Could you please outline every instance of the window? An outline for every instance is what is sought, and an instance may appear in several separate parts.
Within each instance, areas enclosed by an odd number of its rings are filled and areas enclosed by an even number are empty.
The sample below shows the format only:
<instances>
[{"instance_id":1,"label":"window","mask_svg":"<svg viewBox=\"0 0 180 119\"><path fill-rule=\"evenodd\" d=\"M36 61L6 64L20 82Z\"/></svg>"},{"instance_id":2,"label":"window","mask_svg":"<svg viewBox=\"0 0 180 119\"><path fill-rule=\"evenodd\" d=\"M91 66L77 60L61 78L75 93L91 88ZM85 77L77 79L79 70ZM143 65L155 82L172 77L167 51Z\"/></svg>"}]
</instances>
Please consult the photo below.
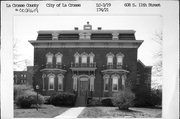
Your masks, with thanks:
<instances>
[{"instance_id":1,"label":"window","mask_svg":"<svg viewBox=\"0 0 180 119\"><path fill-rule=\"evenodd\" d=\"M78 64L79 62L79 55L80 57L79 53L76 52L74 56L75 58L75 64Z\"/></svg>"},{"instance_id":2,"label":"window","mask_svg":"<svg viewBox=\"0 0 180 119\"><path fill-rule=\"evenodd\" d=\"M122 75L121 79L122 77L122 87L125 88L125 82L127 78L126 75Z\"/></svg>"},{"instance_id":3,"label":"window","mask_svg":"<svg viewBox=\"0 0 180 119\"><path fill-rule=\"evenodd\" d=\"M52 64L53 60L53 54L49 52L49 53L46 54L47 60L47 64Z\"/></svg>"},{"instance_id":4,"label":"window","mask_svg":"<svg viewBox=\"0 0 180 119\"><path fill-rule=\"evenodd\" d=\"M116 55L117 59L117 65L123 65L123 60L124 56L121 52Z\"/></svg>"},{"instance_id":5,"label":"window","mask_svg":"<svg viewBox=\"0 0 180 119\"><path fill-rule=\"evenodd\" d=\"M112 76L112 91L118 91L118 76Z\"/></svg>"},{"instance_id":6,"label":"window","mask_svg":"<svg viewBox=\"0 0 180 119\"><path fill-rule=\"evenodd\" d=\"M77 91L77 76L75 74L73 77L73 90L76 91Z\"/></svg>"},{"instance_id":7,"label":"window","mask_svg":"<svg viewBox=\"0 0 180 119\"><path fill-rule=\"evenodd\" d=\"M111 52L106 55L107 59L107 64L113 64L113 58L114 56Z\"/></svg>"},{"instance_id":8,"label":"window","mask_svg":"<svg viewBox=\"0 0 180 119\"><path fill-rule=\"evenodd\" d=\"M104 75L103 79L104 77L104 91L108 91L109 89L109 75Z\"/></svg>"},{"instance_id":9,"label":"window","mask_svg":"<svg viewBox=\"0 0 180 119\"><path fill-rule=\"evenodd\" d=\"M87 54L85 52L81 54L81 60L82 64L87 64Z\"/></svg>"},{"instance_id":10,"label":"window","mask_svg":"<svg viewBox=\"0 0 180 119\"><path fill-rule=\"evenodd\" d=\"M64 76L60 74L59 76L58 74L58 90L64 91L63 90L63 80Z\"/></svg>"},{"instance_id":11,"label":"window","mask_svg":"<svg viewBox=\"0 0 180 119\"><path fill-rule=\"evenodd\" d=\"M91 74L90 81L90 91L94 91L94 78L96 78L92 75Z\"/></svg>"},{"instance_id":12,"label":"window","mask_svg":"<svg viewBox=\"0 0 180 119\"><path fill-rule=\"evenodd\" d=\"M49 77L49 90L54 90L54 81L55 75L54 74L50 74Z\"/></svg>"},{"instance_id":13,"label":"window","mask_svg":"<svg viewBox=\"0 0 180 119\"><path fill-rule=\"evenodd\" d=\"M92 64L94 63L94 57L95 55L91 52L89 55L90 58L89 63Z\"/></svg>"},{"instance_id":14,"label":"window","mask_svg":"<svg viewBox=\"0 0 180 119\"><path fill-rule=\"evenodd\" d=\"M46 75L44 73L42 76L42 89L45 90L45 79Z\"/></svg>"},{"instance_id":15,"label":"window","mask_svg":"<svg viewBox=\"0 0 180 119\"><path fill-rule=\"evenodd\" d=\"M56 58L56 64L62 64L62 57L63 55L62 54L58 52L55 56Z\"/></svg>"},{"instance_id":16,"label":"window","mask_svg":"<svg viewBox=\"0 0 180 119\"><path fill-rule=\"evenodd\" d=\"M24 78L26 78L26 74L24 74Z\"/></svg>"}]
</instances>

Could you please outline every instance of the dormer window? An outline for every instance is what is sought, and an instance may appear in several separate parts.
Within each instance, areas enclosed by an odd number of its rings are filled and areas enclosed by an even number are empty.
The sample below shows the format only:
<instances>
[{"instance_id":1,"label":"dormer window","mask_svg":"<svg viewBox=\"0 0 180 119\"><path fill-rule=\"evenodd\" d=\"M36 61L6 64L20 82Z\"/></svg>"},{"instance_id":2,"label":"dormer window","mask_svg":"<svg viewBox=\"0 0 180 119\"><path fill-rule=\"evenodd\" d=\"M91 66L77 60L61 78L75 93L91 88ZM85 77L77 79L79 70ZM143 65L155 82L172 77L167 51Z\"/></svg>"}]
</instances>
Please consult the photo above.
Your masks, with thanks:
<instances>
[{"instance_id":1,"label":"dormer window","mask_svg":"<svg viewBox=\"0 0 180 119\"><path fill-rule=\"evenodd\" d=\"M107 59L107 65L111 65L110 64L112 65L113 64L113 60L114 54L112 54L111 52L106 55Z\"/></svg>"},{"instance_id":2,"label":"dormer window","mask_svg":"<svg viewBox=\"0 0 180 119\"><path fill-rule=\"evenodd\" d=\"M53 54L49 52L49 53L46 54L47 60L47 64L52 64L53 60Z\"/></svg>"},{"instance_id":3,"label":"dormer window","mask_svg":"<svg viewBox=\"0 0 180 119\"><path fill-rule=\"evenodd\" d=\"M89 55L89 63L92 64L94 63L94 57L95 55L91 52Z\"/></svg>"},{"instance_id":4,"label":"dormer window","mask_svg":"<svg viewBox=\"0 0 180 119\"><path fill-rule=\"evenodd\" d=\"M79 56L80 56L78 52L76 52L74 56L75 58L75 64L79 64Z\"/></svg>"},{"instance_id":5,"label":"dormer window","mask_svg":"<svg viewBox=\"0 0 180 119\"><path fill-rule=\"evenodd\" d=\"M123 64L123 62L124 54L122 54L121 52L116 55L117 59L117 65L118 65L122 66Z\"/></svg>"},{"instance_id":6,"label":"dormer window","mask_svg":"<svg viewBox=\"0 0 180 119\"><path fill-rule=\"evenodd\" d=\"M87 64L87 55L88 57L87 52L86 54L85 52L81 54L81 60L82 64Z\"/></svg>"},{"instance_id":7,"label":"dormer window","mask_svg":"<svg viewBox=\"0 0 180 119\"><path fill-rule=\"evenodd\" d=\"M62 64L62 59L63 55L59 52L55 55L56 59L56 64Z\"/></svg>"}]
</instances>

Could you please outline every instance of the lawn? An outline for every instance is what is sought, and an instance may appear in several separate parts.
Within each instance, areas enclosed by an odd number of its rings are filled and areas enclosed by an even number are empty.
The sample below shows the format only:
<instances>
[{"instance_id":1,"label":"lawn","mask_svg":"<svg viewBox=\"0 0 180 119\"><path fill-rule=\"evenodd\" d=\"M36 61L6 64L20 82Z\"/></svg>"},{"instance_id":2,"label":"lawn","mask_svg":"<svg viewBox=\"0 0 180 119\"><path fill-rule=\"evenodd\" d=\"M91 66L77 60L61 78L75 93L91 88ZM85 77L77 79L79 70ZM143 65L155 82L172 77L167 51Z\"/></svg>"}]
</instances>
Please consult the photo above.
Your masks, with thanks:
<instances>
[{"instance_id":1,"label":"lawn","mask_svg":"<svg viewBox=\"0 0 180 119\"><path fill-rule=\"evenodd\" d=\"M38 112L34 106L34 108L26 109L21 109L15 106L14 109L15 107L14 112L14 117L17 118L24 118L22 117L26 118L30 117L34 118L32 117L39 118L51 118L63 113L64 112L70 108L71 107L58 107L51 105L42 105L38 110Z\"/></svg>"},{"instance_id":2,"label":"lawn","mask_svg":"<svg viewBox=\"0 0 180 119\"><path fill-rule=\"evenodd\" d=\"M138 108L130 108L130 110L126 111L118 110L118 108L116 107L88 107L84 109L78 117L79 118L121 118L128 117L139 118L156 117L161 117L161 109L150 109L142 108L144 109Z\"/></svg>"}]
</instances>

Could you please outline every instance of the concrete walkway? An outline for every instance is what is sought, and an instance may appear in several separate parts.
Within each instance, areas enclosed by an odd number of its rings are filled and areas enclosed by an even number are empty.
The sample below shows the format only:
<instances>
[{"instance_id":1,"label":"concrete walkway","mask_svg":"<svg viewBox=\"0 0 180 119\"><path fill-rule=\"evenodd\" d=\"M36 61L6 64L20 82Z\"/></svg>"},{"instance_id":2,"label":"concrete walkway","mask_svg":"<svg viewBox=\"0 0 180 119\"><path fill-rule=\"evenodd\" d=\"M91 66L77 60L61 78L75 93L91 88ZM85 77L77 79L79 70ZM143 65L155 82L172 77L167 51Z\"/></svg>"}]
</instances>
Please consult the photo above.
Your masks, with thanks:
<instances>
[{"instance_id":1,"label":"concrete walkway","mask_svg":"<svg viewBox=\"0 0 180 119\"><path fill-rule=\"evenodd\" d=\"M80 113L82 112L85 107L73 107L75 108L71 108L60 115L53 118L57 119L68 118L77 118Z\"/></svg>"}]
</instances>

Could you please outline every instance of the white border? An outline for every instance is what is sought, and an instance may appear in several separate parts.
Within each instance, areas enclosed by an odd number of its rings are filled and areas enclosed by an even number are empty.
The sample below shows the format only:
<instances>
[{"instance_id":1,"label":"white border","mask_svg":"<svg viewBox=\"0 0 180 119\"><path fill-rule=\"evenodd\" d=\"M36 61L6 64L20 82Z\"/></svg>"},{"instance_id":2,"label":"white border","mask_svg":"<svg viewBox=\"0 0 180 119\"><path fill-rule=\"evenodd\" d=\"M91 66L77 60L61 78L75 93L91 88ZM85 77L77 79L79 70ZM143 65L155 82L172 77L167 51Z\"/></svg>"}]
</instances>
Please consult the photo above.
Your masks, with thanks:
<instances>
[{"instance_id":1,"label":"white border","mask_svg":"<svg viewBox=\"0 0 180 119\"><path fill-rule=\"evenodd\" d=\"M83 4L81 9L62 9L61 11L53 10L46 9L42 7L39 8L40 13L36 14L18 14L13 11L13 9L7 9L5 6L6 3L11 3L16 1L2 1L1 4L1 24L2 22L1 29L2 49L1 51L2 55L1 65L2 69L1 78L1 113L2 119L10 119L14 117L13 114L13 80L12 82L13 72L12 66L13 58L12 50L13 28L13 17L16 15L24 15L22 16L31 15L42 15L40 16L47 15L72 15L70 16L77 15L133 15L162 15L163 19L163 32L164 36L163 49L163 71L164 76L163 83L163 119L179 119L179 109L179 26L178 28L179 22L179 6L178 1L163 1L165 2L155 1L160 2L162 6L161 9L152 8L140 10L133 8L126 9L126 11L121 11L125 8L118 9L118 5L120 5L124 2L116 1L111 2L114 6L108 14L104 13L96 13L96 12L93 6L95 1L83 1L85 2L75 1ZM48 1L41 2L37 1L32 1L28 3L39 3L44 4L48 2ZM16 3L27 3L23 1L21 1ZM138 2L137 0L133 2Z\"/></svg>"}]
</instances>

